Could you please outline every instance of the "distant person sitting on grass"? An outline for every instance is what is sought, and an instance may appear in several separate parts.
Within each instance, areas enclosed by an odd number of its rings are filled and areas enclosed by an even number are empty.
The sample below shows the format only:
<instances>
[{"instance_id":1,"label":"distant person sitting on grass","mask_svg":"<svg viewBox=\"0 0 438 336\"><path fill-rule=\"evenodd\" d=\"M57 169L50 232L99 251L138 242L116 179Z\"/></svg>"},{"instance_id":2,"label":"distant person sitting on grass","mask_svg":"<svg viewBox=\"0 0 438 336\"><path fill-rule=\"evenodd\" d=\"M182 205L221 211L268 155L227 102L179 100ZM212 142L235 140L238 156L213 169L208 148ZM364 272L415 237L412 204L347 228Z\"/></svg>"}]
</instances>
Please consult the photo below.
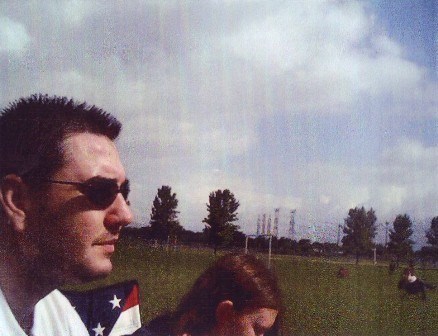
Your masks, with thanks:
<instances>
[{"instance_id":1,"label":"distant person sitting on grass","mask_svg":"<svg viewBox=\"0 0 438 336\"><path fill-rule=\"evenodd\" d=\"M413 262L410 262L408 267L404 269L402 277L399 282L399 288L406 290L407 293L412 294L421 294L422 299L426 299L426 289L435 289L437 286L427 283L416 276L415 268Z\"/></svg>"},{"instance_id":2,"label":"distant person sitting on grass","mask_svg":"<svg viewBox=\"0 0 438 336\"><path fill-rule=\"evenodd\" d=\"M349 276L349 272L347 268L343 267L340 267L338 271L337 276L339 278L347 278Z\"/></svg>"},{"instance_id":3,"label":"distant person sitting on grass","mask_svg":"<svg viewBox=\"0 0 438 336\"><path fill-rule=\"evenodd\" d=\"M214 336L279 335L280 324L279 315L282 311L281 304L281 296L276 277L262 262L252 255L240 255L230 254L220 258L197 279L192 288L183 298L176 311L162 315L151 322L149 327L156 335L193 336ZM144 335L140 331L134 335Z\"/></svg>"}]
</instances>

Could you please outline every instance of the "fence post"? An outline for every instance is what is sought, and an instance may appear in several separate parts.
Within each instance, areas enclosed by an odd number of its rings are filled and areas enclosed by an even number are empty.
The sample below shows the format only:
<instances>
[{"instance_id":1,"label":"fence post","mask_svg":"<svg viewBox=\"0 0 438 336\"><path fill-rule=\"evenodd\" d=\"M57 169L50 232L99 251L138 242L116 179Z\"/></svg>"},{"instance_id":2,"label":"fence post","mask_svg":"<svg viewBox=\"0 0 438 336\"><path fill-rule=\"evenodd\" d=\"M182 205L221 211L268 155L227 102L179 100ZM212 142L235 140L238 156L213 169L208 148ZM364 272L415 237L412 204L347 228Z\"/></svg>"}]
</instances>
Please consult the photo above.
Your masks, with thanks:
<instances>
[{"instance_id":1,"label":"fence post","mask_svg":"<svg viewBox=\"0 0 438 336\"><path fill-rule=\"evenodd\" d=\"M272 242L272 237L270 234L269 239L269 246L268 261L268 268L270 268L271 264L271 258Z\"/></svg>"},{"instance_id":2,"label":"fence post","mask_svg":"<svg viewBox=\"0 0 438 336\"><path fill-rule=\"evenodd\" d=\"M373 248L374 258L374 265L377 265L376 254L376 248Z\"/></svg>"}]
</instances>

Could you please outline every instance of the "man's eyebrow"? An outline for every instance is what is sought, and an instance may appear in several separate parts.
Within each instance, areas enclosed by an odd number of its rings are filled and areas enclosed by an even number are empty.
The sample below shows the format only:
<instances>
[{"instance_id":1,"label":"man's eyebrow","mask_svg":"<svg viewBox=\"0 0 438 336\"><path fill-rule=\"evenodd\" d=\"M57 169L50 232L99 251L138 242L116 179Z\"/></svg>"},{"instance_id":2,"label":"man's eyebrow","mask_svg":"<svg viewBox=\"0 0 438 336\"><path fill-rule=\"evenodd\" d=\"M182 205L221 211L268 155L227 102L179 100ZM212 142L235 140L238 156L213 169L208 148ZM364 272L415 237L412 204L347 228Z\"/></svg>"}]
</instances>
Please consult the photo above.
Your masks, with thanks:
<instances>
[{"instance_id":1,"label":"man's eyebrow","mask_svg":"<svg viewBox=\"0 0 438 336\"><path fill-rule=\"evenodd\" d=\"M117 178L113 178L100 175L95 175L97 176L94 176L88 179L87 181L95 179L96 180L102 180L113 181L117 182L118 180ZM126 178L121 182L124 183L125 181L129 181L130 180Z\"/></svg>"}]
</instances>

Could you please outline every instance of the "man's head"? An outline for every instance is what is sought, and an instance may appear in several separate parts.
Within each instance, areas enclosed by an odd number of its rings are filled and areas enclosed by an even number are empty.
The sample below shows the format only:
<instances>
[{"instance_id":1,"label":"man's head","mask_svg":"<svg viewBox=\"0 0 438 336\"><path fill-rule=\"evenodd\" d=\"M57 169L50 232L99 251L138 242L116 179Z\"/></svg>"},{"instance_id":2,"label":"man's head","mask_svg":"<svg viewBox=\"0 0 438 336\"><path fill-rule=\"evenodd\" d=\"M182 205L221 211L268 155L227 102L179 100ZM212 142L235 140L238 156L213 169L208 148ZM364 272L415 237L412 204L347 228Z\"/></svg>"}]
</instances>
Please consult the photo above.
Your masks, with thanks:
<instances>
[{"instance_id":1,"label":"man's head","mask_svg":"<svg viewBox=\"0 0 438 336\"><path fill-rule=\"evenodd\" d=\"M120 132L121 124L113 117L99 108L60 97L50 97L46 95L35 95L14 102L0 114L0 164L2 217L1 222L2 233L12 242L26 270L45 281L61 283L65 281L78 280L84 281L108 274L112 268L110 259L121 228L131 222L132 216L126 199L130 188L114 142Z\"/></svg>"},{"instance_id":2,"label":"man's head","mask_svg":"<svg viewBox=\"0 0 438 336\"><path fill-rule=\"evenodd\" d=\"M117 138L121 129L121 125L119 121L104 111L94 106L90 106L85 103L78 103L65 97L50 97L46 95L33 95L27 98L22 98L12 103L2 111L0 119L0 178L10 174L15 174L22 177L35 178L48 178L63 165L64 139L74 133L91 133L103 135L113 141Z\"/></svg>"}]
</instances>

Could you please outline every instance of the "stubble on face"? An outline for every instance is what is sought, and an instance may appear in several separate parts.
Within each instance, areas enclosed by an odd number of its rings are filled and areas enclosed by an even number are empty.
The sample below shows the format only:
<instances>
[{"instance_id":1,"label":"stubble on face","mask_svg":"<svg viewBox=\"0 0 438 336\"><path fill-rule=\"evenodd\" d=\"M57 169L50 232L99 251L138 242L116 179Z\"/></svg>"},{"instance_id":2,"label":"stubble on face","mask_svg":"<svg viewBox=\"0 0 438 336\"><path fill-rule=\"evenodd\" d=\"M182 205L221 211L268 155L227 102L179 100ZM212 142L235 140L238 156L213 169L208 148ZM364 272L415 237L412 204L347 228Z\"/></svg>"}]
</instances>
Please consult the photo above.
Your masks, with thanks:
<instances>
[{"instance_id":1,"label":"stubble on face","mask_svg":"<svg viewBox=\"0 0 438 336\"><path fill-rule=\"evenodd\" d=\"M32 211L28 211L27 222L27 229L23 235L23 261L30 277L37 283L54 287L58 287L67 283L71 284L91 281L107 275L111 271L112 267L110 260L111 254L106 257L108 265L106 272L96 272L89 264L93 263L93 256L87 254L92 248L92 239L95 239L86 228L97 224L86 220L88 212L96 212L85 208L83 197L77 197L67 201L54 204L50 201L54 195L40 194L36 198Z\"/></svg>"},{"instance_id":2,"label":"stubble on face","mask_svg":"<svg viewBox=\"0 0 438 336\"><path fill-rule=\"evenodd\" d=\"M29 229L27 233L27 240L32 249L28 255L29 268L36 275L40 277L39 281L51 281L57 285L75 282L85 282L108 275L112 269L111 257L114 251L114 245L102 245L101 242L111 242L118 238L118 229L111 233L104 224L108 214L106 209L97 209L92 206L86 196L79 192L75 186L65 185L49 185L46 192L40 192L35 196L33 208L28 217ZM63 168L55 175L55 179L83 182L92 177L100 175L109 178L115 178L121 183L125 178L124 171L113 143L105 137L92 134L77 134L72 136L65 141L66 161Z\"/></svg>"},{"instance_id":3,"label":"stubble on face","mask_svg":"<svg viewBox=\"0 0 438 336\"><path fill-rule=\"evenodd\" d=\"M26 229L22 236L23 243L21 245L22 249L21 254L23 263L33 284L43 287L46 286L56 287L64 284L65 271L60 253L61 246L65 246L65 242L60 239L54 237L61 237L60 233L54 233L60 228L56 225L57 221L55 214L48 209L47 202L47 198L40 194L38 198L35 202L32 211L28 212L26 220Z\"/></svg>"}]
</instances>

